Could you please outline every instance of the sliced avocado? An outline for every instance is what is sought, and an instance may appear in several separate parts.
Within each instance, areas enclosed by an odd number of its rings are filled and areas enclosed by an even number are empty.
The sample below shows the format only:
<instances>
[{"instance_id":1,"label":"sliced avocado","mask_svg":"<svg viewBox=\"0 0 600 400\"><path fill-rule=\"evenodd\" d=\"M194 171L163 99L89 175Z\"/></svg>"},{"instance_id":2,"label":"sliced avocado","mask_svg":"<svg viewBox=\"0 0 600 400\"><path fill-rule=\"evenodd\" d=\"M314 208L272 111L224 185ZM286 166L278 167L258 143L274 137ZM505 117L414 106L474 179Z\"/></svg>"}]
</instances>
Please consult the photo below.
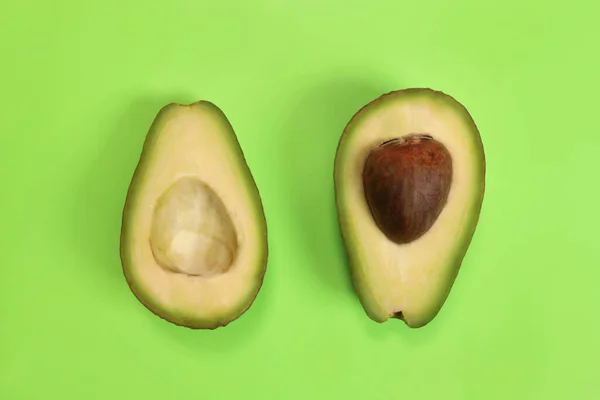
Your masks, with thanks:
<instances>
[{"instance_id":1,"label":"sliced avocado","mask_svg":"<svg viewBox=\"0 0 600 400\"><path fill-rule=\"evenodd\" d=\"M486 162L479 130L465 107L452 97L439 91L423 88L410 88L387 93L367 104L353 116L342 134L335 157L334 180L339 226L348 256L352 278L356 292L365 311L372 320L381 323L391 318L398 318L411 328L422 327L434 319L447 299L477 226L484 196Z\"/></svg>"},{"instance_id":2,"label":"sliced avocado","mask_svg":"<svg viewBox=\"0 0 600 400\"><path fill-rule=\"evenodd\" d=\"M127 194L123 215L120 252L125 279L138 300L153 313L174 324L196 329L213 329L226 325L240 316L251 306L261 287L266 270L268 248L266 221L260 195L233 128L224 114L217 106L207 101L199 101L188 105L171 103L160 110L149 130Z\"/></svg>"}]
</instances>

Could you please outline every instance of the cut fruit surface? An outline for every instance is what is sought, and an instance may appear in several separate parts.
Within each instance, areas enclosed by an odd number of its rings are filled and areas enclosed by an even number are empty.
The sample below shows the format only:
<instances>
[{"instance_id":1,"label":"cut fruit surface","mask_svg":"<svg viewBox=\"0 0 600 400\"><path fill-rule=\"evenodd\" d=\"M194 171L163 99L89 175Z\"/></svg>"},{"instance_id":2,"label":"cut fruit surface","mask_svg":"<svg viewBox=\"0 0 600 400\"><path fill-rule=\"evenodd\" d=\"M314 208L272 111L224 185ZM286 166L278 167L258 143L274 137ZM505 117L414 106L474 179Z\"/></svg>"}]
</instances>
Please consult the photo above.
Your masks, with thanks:
<instances>
[{"instance_id":1,"label":"cut fruit surface","mask_svg":"<svg viewBox=\"0 0 600 400\"><path fill-rule=\"evenodd\" d=\"M415 88L395 91L384 95L366 105L355 114L344 130L337 149L334 172L335 193L340 229L349 258L351 274L357 294L368 316L379 323L391 318L401 318L409 327L421 327L430 322L441 309L452 287L477 226L485 190L485 155L478 128L464 106L447 94L430 89Z\"/></svg>"},{"instance_id":2,"label":"cut fruit surface","mask_svg":"<svg viewBox=\"0 0 600 400\"><path fill-rule=\"evenodd\" d=\"M207 101L200 101L189 105L170 104L161 109L154 121L146 138L140 159L133 176L124 208L120 250L125 278L136 297L155 314L172 323L193 328L213 329L227 324L242 315L251 305L262 285L266 268L268 250L266 221L260 195L234 131L224 113L215 105Z\"/></svg>"}]
</instances>

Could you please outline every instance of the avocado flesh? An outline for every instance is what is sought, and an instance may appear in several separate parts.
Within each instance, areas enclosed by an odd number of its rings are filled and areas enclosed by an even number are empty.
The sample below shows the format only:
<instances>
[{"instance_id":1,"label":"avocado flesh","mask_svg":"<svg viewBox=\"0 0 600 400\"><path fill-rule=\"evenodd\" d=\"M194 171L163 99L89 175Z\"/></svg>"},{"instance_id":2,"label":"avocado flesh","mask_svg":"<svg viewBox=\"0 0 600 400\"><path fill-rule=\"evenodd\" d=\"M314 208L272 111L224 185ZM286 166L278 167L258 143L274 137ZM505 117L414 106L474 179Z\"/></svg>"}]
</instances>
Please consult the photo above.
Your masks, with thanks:
<instances>
[{"instance_id":1,"label":"avocado flesh","mask_svg":"<svg viewBox=\"0 0 600 400\"><path fill-rule=\"evenodd\" d=\"M439 312L449 294L475 231L482 205L485 187L485 155L479 132L468 111L451 96L431 89L414 88L390 92L369 103L356 113L346 127L338 145L334 171L335 193L340 229L346 248L355 289L368 316L374 321L384 322L390 318L400 318L410 327L421 327L429 323ZM392 240L377 224L368 203L363 182L365 163L372 151L388 141L411 138L417 135L425 135L444 146L452 160L452 177L443 207L429 228L417 237L404 242Z\"/></svg>"},{"instance_id":2,"label":"avocado flesh","mask_svg":"<svg viewBox=\"0 0 600 400\"><path fill-rule=\"evenodd\" d=\"M196 329L212 329L226 325L240 316L249 308L261 288L266 269L268 247L266 221L259 192L233 129L223 112L215 105L207 101L200 101L187 105L171 103L160 110L149 131L129 188L123 214L120 251L124 275L132 291L141 303L156 315L174 324Z\"/></svg>"}]
</instances>

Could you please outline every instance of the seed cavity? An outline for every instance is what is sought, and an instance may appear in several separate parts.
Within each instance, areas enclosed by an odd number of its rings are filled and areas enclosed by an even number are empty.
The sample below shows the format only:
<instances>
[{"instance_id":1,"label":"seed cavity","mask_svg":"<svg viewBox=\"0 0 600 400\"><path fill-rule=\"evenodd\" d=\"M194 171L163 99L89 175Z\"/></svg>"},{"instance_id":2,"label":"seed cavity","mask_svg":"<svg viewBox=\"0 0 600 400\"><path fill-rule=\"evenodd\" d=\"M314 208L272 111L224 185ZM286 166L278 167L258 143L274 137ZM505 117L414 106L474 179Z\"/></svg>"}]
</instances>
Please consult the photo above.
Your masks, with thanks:
<instances>
[{"instance_id":1,"label":"seed cavity","mask_svg":"<svg viewBox=\"0 0 600 400\"><path fill-rule=\"evenodd\" d=\"M179 179L168 187L158 199L155 206L150 237L150 242L154 258L161 267L171 272L195 276L211 277L227 272L234 262L238 249L238 243L235 228L227 209L218 195L211 187L197 178L188 176Z\"/></svg>"}]
</instances>

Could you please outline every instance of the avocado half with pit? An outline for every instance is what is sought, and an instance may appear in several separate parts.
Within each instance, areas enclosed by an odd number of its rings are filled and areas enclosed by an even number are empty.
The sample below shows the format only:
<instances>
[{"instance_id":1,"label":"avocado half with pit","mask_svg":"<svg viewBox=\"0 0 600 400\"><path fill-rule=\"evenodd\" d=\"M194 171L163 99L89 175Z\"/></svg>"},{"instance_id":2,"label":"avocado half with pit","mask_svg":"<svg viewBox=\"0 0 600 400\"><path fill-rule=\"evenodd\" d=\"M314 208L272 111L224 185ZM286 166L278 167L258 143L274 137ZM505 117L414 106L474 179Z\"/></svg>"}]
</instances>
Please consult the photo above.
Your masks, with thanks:
<instances>
[{"instance_id":1,"label":"avocado half with pit","mask_svg":"<svg viewBox=\"0 0 600 400\"><path fill-rule=\"evenodd\" d=\"M439 91L423 88L410 88L387 93L367 104L352 117L341 137L335 158L334 181L339 224L348 257L355 290L368 316L380 324L391 318L401 319L411 328L423 327L436 317L450 293L477 226L484 196L486 163L481 137L477 127L466 108L451 96Z\"/></svg>"},{"instance_id":2,"label":"avocado half with pit","mask_svg":"<svg viewBox=\"0 0 600 400\"><path fill-rule=\"evenodd\" d=\"M174 324L196 329L213 329L226 325L240 316L251 306L261 287L266 270L268 248L266 221L260 195L233 128L223 112L211 102L199 101L188 105L171 103L160 110L149 130L127 194L123 215L120 251L124 275L132 291L140 302L156 315Z\"/></svg>"}]
</instances>

